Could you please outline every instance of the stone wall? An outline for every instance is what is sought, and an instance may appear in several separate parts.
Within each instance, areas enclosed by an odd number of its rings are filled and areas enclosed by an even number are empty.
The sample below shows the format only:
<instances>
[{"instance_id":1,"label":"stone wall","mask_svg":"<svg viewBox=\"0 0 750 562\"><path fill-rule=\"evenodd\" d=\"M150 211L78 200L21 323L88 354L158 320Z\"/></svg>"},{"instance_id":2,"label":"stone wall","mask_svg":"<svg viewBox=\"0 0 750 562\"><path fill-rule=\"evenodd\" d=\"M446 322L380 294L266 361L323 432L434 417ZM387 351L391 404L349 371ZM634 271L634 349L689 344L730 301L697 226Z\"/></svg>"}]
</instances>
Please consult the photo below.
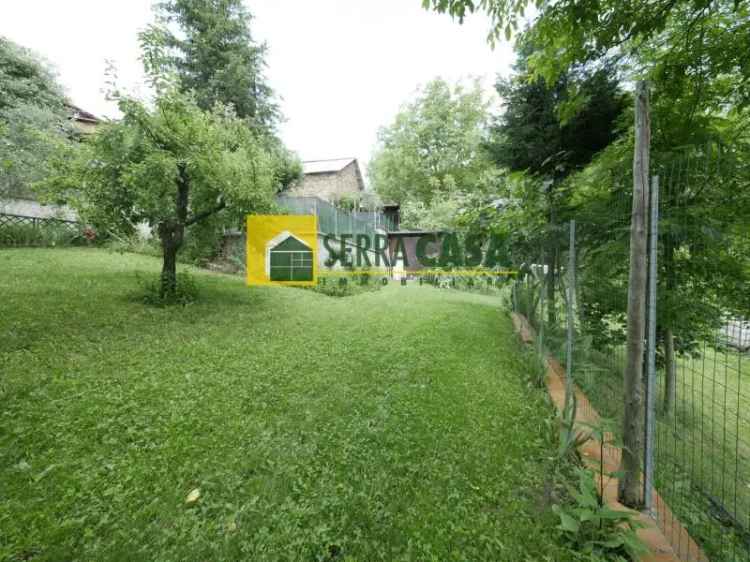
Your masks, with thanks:
<instances>
[{"instance_id":1,"label":"stone wall","mask_svg":"<svg viewBox=\"0 0 750 562\"><path fill-rule=\"evenodd\" d=\"M334 202L339 200L346 195L354 195L362 192L363 186L361 185L357 171L356 163L352 162L340 171L327 173L315 173L305 175L300 185L293 188L289 191L288 195L293 196L316 196L321 198L330 202Z\"/></svg>"}]
</instances>

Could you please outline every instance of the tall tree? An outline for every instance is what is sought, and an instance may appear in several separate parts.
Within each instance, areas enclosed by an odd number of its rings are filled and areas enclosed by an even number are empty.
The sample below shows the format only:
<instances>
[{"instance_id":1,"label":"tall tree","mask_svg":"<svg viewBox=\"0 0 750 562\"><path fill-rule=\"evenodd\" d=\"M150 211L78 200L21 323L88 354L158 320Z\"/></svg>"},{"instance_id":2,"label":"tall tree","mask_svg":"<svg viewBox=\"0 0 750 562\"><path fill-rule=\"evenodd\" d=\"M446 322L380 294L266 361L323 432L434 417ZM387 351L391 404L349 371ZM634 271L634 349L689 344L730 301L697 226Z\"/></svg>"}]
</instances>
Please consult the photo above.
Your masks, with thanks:
<instances>
[{"instance_id":1,"label":"tall tree","mask_svg":"<svg viewBox=\"0 0 750 562\"><path fill-rule=\"evenodd\" d=\"M199 108L210 112L216 104L232 107L235 113L253 133L257 142L268 152L274 155L275 167L275 184L279 191L286 189L301 177L302 169L298 157L287 149L274 131L281 117L274 93L265 77L267 45L254 40L251 31L252 15L245 7L242 0L165 0L155 4L156 22L140 34L144 66L157 87L161 87L158 82L176 77L180 90L184 93L190 92ZM222 212L192 229L186 252L190 260L200 262L213 258L219 250L225 228L235 228L242 222L234 213Z\"/></svg>"},{"instance_id":2,"label":"tall tree","mask_svg":"<svg viewBox=\"0 0 750 562\"><path fill-rule=\"evenodd\" d=\"M198 106L209 111L217 102L233 106L238 117L248 120L255 129L271 132L281 118L273 91L264 76L267 45L254 41L250 27L252 15L244 6L242 0L166 0L156 4L157 23L148 27L140 36L144 62L152 75L163 76L167 70L176 72L183 91L193 91Z\"/></svg>"},{"instance_id":3,"label":"tall tree","mask_svg":"<svg viewBox=\"0 0 750 562\"><path fill-rule=\"evenodd\" d=\"M496 86L506 110L498 117L492 129L490 152L497 164L513 171L524 171L543 179L552 180L556 183L588 164L596 154L614 141L618 133L618 122L626 107L627 99L620 88L614 68L610 65L592 69L584 68L561 76L550 86L543 79L534 77L528 66L528 59L533 50L522 45L513 78L498 81Z\"/></svg>"},{"instance_id":4,"label":"tall tree","mask_svg":"<svg viewBox=\"0 0 750 562\"><path fill-rule=\"evenodd\" d=\"M0 195L27 195L31 193L33 184L43 178L48 172L49 158L60 143L65 143L73 133L69 125L64 93L49 65L32 52L0 36Z\"/></svg>"},{"instance_id":5,"label":"tall tree","mask_svg":"<svg viewBox=\"0 0 750 562\"><path fill-rule=\"evenodd\" d=\"M556 320L556 288L560 270L560 242L563 236L557 226L570 219L567 213L568 191L561 188L565 179L591 162L595 155L613 142L619 133L618 126L626 105L626 97L621 90L614 69L609 65L593 68L583 67L560 76L551 86L543 78L535 77L529 67L529 59L536 51L529 37L522 37L517 45L518 57L513 78L498 81L497 90L504 102L505 110L494 123L488 148L497 165L515 172L523 172L537 180L520 184L532 190L521 197L530 211L544 213L544 226L532 234L537 247L543 243L548 249L545 256L548 268L547 282L548 322L553 324Z\"/></svg>"},{"instance_id":6,"label":"tall tree","mask_svg":"<svg viewBox=\"0 0 750 562\"><path fill-rule=\"evenodd\" d=\"M400 111L392 124L381 129L378 136L379 145L368 170L372 186L383 200L402 204L417 203L425 207L458 193L468 193L484 187L491 178L493 167L484 149L489 122L489 105L477 81L467 89L460 85L452 86L440 78L429 83L418 92L415 100Z\"/></svg>"}]
</instances>

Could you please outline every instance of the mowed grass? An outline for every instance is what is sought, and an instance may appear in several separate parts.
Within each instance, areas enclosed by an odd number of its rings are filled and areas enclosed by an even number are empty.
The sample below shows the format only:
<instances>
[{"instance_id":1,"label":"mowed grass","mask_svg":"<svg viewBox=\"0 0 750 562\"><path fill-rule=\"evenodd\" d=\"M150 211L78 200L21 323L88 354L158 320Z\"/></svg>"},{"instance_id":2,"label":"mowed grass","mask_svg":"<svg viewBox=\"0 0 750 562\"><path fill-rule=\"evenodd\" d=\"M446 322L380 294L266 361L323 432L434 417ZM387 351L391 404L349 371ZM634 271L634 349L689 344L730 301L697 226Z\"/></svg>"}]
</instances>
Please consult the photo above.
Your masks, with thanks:
<instances>
[{"instance_id":1,"label":"mowed grass","mask_svg":"<svg viewBox=\"0 0 750 562\"><path fill-rule=\"evenodd\" d=\"M159 261L147 257L88 249L0 250L0 560L76 560L565 560L574 555L559 547L555 519L543 500L550 447L549 408L539 392L526 388L523 363L507 317L495 299L430 288L395 287L342 300L290 288L247 289L241 279L195 272L203 293L199 303L183 308L152 308L134 300L135 271L157 272ZM189 505L185 497L197 488L201 498Z\"/></svg>"}]
</instances>

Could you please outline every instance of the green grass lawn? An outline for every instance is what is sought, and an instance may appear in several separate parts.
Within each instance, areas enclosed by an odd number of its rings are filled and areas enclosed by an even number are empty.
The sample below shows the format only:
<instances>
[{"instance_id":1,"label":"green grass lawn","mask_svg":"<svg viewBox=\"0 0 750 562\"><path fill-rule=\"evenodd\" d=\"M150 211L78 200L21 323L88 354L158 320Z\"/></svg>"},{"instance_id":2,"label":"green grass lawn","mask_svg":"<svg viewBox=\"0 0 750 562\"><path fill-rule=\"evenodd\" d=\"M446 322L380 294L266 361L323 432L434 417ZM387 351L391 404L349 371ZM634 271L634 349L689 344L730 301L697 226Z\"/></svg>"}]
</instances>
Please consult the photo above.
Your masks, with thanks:
<instances>
[{"instance_id":1,"label":"green grass lawn","mask_svg":"<svg viewBox=\"0 0 750 562\"><path fill-rule=\"evenodd\" d=\"M540 393L524 385L524 365L509 321L495 298L430 288L395 287L342 299L290 288L247 289L238 278L195 272L203 292L200 302L183 308L151 308L134 299L135 271L157 272L159 261L147 257L88 249L19 250L0 250L0 559L5 560L442 560L566 560L574 556L559 546L555 520L544 500L550 453L550 410ZM188 506L186 496L197 488L201 498Z\"/></svg>"}]
</instances>

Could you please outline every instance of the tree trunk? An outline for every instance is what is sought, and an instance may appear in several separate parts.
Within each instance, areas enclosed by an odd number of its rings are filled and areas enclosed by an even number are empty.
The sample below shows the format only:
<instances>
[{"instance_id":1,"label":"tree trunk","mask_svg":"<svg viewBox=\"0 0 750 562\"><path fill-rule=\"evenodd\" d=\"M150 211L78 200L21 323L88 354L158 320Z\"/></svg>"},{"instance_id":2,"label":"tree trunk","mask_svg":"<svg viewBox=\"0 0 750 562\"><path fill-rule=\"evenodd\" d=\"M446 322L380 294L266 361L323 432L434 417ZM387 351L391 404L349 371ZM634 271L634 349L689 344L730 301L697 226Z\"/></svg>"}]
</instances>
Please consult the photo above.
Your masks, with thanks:
<instances>
[{"instance_id":1,"label":"tree trunk","mask_svg":"<svg viewBox=\"0 0 750 562\"><path fill-rule=\"evenodd\" d=\"M177 284L176 275L176 258L179 247L173 243L173 236L169 235L166 237L162 236L163 263L161 277L161 287L160 296L164 298L175 293Z\"/></svg>"},{"instance_id":2,"label":"tree trunk","mask_svg":"<svg viewBox=\"0 0 750 562\"><path fill-rule=\"evenodd\" d=\"M665 375L664 398L663 408L666 415L670 415L673 411L676 400L676 365L675 358L674 335L671 328L666 328L664 336L665 368Z\"/></svg>"},{"instance_id":3,"label":"tree trunk","mask_svg":"<svg viewBox=\"0 0 750 562\"><path fill-rule=\"evenodd\" d=\"M175 294L177 286L176 271L176 263L177 253L182 245L184 238L184 233L187 221L189 194L189 178L186 165L183 161L178 164L177 191L175 201L176 221L163 221L158 228L163 250L163 261L160 296L164 299Z\"/></svg>"},{"instance_id":4,"label":"tree trunk","mask_svg":"<svg viewBox=\"0 0 750 562\"><path fill-rule=\"evenodd\" d=\"M624 402L622 463L621 468L622 476L619 482L619 499L624 505L637 509L642 503L641 473L644 443L644 402L643 373L646 303L647 273L647 213L649 197L649 163L650 126L648 91L645 81L637 83L636 94L634 176L630 245L630 264L628 294L627 355L624 377Z\"/></svg>"}]
</instances>

